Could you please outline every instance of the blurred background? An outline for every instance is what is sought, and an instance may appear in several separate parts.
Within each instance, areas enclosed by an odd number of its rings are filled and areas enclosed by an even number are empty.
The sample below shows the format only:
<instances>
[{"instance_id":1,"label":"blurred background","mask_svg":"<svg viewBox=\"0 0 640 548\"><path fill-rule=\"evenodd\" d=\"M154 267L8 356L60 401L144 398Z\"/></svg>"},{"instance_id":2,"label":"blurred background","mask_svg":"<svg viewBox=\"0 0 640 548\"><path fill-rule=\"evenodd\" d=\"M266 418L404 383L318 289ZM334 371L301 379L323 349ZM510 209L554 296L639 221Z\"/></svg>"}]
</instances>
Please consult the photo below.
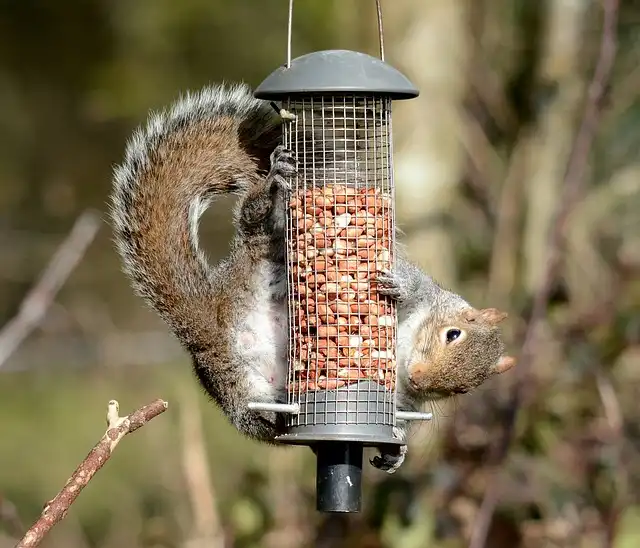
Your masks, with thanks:
<instances>
[{"instance_id":1,"label":"blurred background","mask_svg":"<svg viewBox=\"0 0 640 548\"><path fill-rule=\"evenodd\" d=\"M562 233L565 239L558 275L551 280L549 308L538 325L532 364L525 375L510 372L470 394L434 408L437 419L416 429L405 466L392 477L365 464L364 509L360 515L328 516L314 512L314 456L305 448L266 448L239 437L192 379L189 360L156 317L133 294L119 269L105 212L113 165L121 161L126 138L151 110L162 108L182 91L225 80L257 84L286 59L286 0L70 0L51 2L1 0L0 5L0 327L0 477L0 547L12 546L103 433L107 401L117 398L123 415L158 397L169 400L170 410L124 441L43 544L49 548L184 547L467 547L484 494L493 489L496 511L486 515L489 547L640 547L640 125L640 2L629 0L619 2L617 54L592 150L583 157L584 173ZM422 95L394 107L394 134L399 223L412 258L475 305L500 307L511 314L505 328L510 351L518 356L531 314L533 297L544 282L547 240L600 48L604 0L383 0L387 60L407 74ZM294 13L293 56L324 48L350 48L378 55L374 0L297 0ZM99 229L94 239L86 216L75 233L89 245L37 328L11 353L21 303L85 209L97 211ZM201 233L212 262L227 252L230 201L221 200L205 215ZM526 385L526 399L515 420L511 446L504 450L516 381ZM29 309L37 312L45 297L36 294Z\"/></svg>"}]
</instances>

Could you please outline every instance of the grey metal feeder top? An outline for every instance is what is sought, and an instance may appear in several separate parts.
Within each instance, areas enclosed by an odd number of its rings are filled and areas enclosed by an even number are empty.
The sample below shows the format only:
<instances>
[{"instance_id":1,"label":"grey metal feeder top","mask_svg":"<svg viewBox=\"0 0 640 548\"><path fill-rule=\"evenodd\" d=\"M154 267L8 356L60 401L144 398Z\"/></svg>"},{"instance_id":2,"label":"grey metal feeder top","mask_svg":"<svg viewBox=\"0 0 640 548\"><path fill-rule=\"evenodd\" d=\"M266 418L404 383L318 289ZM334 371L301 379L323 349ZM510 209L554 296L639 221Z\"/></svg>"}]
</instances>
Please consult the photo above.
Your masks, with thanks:
<instances>
[{"instance_id":1,"label":"grey metal feeder top","mask_svg":"<svg viewBox=\"0 0 640 548\"><path fill-rule=\"evenodd\" d=\"M359 52L347 50L326 50L307 54L292 60L289 68L283 65L270 74L258 87L254 93L255 98L275 100L295 94L326 93L336 94L345 93L370 94L382 94L394 99L407 99L417 97L419 92L401 72L378 58Z\"/></svg>"}]
</instances>

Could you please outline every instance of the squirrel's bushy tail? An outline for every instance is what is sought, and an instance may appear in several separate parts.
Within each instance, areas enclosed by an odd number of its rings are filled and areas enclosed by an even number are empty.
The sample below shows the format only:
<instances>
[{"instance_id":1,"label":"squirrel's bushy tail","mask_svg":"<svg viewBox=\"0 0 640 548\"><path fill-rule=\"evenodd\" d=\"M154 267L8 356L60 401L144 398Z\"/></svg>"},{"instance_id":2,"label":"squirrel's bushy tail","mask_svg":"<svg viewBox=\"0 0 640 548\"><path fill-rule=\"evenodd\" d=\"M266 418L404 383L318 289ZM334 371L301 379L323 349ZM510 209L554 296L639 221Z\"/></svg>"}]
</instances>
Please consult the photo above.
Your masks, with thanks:
<instances>
[{"instance_id":1,"label":"squirrel's bushy tail","mask_svg":"<svg viewBox=\"0 0 640 548\"><path fill-rule=\"evenodd\" d=\"M181 341L193 351L207 344L206 315L212 313L208 295L211 289L209 267L203 253L198 249L197 230L199 219L214 195L240 192L266 175L269 167L269 156L277 145L281 134L280 119L268 103L254 98L248 86L241 85L207 87L196 93L188 93L165 111L151 115L146 126L136 130L127 144L124 162L115 169L113 191L111 197L111 214L117 250L134 288L167 322Z\"/></svg>"}]
</instances>

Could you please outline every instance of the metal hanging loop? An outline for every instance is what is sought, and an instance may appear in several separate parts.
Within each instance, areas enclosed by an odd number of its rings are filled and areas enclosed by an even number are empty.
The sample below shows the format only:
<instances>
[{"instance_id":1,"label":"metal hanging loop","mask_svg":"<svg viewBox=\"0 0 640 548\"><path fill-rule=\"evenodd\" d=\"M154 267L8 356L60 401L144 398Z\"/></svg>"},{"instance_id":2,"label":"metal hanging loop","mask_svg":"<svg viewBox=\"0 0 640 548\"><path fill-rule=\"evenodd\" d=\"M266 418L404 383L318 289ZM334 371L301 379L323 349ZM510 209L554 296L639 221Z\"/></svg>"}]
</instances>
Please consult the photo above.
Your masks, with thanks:
<instances>
[{"instance_id":1,"label":"metal hanging loop","mask_svg":"<svg viewBox=\"0 0 640 548\"><path fill-rule=\"evenodd\" d=\"M294 0L289 0L288 17L287 42L287 58L286 67L290 69L291 63L292 41L292 30L293 8ZM385 61L384 48L384 41L383 24L381 4L380 0L376 0L377 21L379 38L379 52L380 58L383 62Z\"/></svg>"},{"instance_id":2,"label":"metal hanging loop","mask_svg":"<svg viewBox=\"0 0 640 548\"><path fill-rule=\"evenodd\" d=\"M293 10L293 6L294 0L289 0L288 21L287 46L287 68L290 68L291 64L291 59L292 37L292 26Z\"/></svg>"},{"instance_id":3,"label":"metal hanging loop","mask_svg":"<svg viewBox=\"0 0 640 548\"><path fill-rule=\"evenodd\" d=\"M384 48L383 27L383 23L381 5L380 0L376 0L377 16L378 29L379 37L379 42L380 58L383 62L385 61Z\"/></svg>"}]
</instances>

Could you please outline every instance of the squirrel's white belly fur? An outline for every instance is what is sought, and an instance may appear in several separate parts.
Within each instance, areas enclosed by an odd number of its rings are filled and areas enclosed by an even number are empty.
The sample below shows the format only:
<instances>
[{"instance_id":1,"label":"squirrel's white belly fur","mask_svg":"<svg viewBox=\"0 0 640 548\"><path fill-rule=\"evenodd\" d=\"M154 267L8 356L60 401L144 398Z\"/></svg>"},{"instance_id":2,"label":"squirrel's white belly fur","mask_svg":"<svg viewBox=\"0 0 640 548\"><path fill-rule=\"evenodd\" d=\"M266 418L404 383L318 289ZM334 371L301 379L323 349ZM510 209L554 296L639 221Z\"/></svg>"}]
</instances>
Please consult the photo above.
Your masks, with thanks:
<instances>
[{"instance_id":1,"label":"squirrel's white belly fur","mask_svg":"<svg viewBox=\"0 0 640 548\"><path fill-rule=\"evenodd\" d=\"M250 365L250 380L256 401L278 401L285 391L288 372L288 316L286 294L286 280L283 267L269 260L264 260L254 274L252 302L237 334L236 343L237 354L245 364ZM429 311L427 307L408 315L401 313L399 320L397 346L397 374L400 387L405 386L408 381L408 368L414 343L413 338L419 324ZM404 390L398 389L398 404L402 409L414 410L416 402L405 401Z\"/></svg>"},{"instance_id":2,"label":"squirrel's white belly fur","mask_svg":"<svg viewBox=\"0 0 640 548\"><path fill-rule=\"evenodd\" d=\"M279 393L284 392L287 374L287 352L288 348L287 311L285 296L286 292L285 277L275 270L279 269L270 261L264 261L257 270L254 288L253 302L238 334L236 341L238 356L243 356L246 365L253 364L250 374L250 381L257 398L262 401L266 398L276 402Z\"/></svg>"}]
</instances>

